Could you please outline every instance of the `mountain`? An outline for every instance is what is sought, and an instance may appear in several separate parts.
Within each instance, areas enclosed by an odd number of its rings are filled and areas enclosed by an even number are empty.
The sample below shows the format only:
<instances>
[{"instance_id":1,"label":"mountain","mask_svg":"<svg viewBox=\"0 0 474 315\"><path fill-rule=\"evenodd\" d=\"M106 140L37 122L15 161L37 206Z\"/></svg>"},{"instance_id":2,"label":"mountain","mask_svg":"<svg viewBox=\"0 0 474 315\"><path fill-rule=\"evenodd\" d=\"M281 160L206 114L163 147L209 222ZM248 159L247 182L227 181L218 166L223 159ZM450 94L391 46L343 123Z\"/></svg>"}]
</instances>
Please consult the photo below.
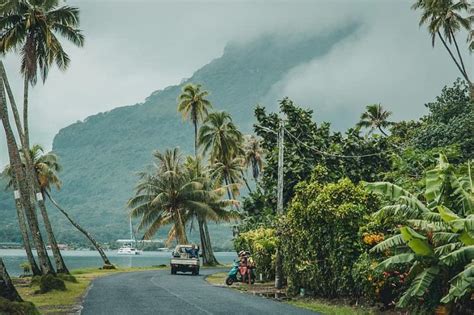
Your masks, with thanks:
<instances>
[{"instance_id":1,"label":"mountain","mask_svg":"<svg viewBox=\"0 0 474 315\"><path fill-rule=\"evenodd\" d=\"M195 72L192 77L177 85L153 92L143 103L118 108L86 118L61 130L54 138L53 151L59 155L64 169L62 173L63 189L54 193L57 199L80 223L86 227L102 241L110 241L127 236L127 214L126 203L133 193L133 187L137 180L136 173L151 163L151 151L179 146L184 152L192 153L193 134L190 124L183 121L176 111L176 99L183 85L189 82L198 83L211 92L210 98L215 110L227 110L244 133L251 132L254 105L267 98L273 86L293 68L325 55L337 44L356 30L356 25L351 25L322 35L301 36L265 35L247 43L231 43L226 46L222 55ZM63 242L83 242L82 235L70 232L71 226L52 208L51 213L56 223L58 238ZM9 195L2 193L0 200L0 215L8 220L8 229L16 229L14 212ZM230 245L231 229L227 226L212 226L212 239L219 245ZM1 229L0 240L8 238L8 231ZM161 231L158 237L164 237L166 231ZM9 240L19 239L17 234Z\"/></svg>"}]
</instances>

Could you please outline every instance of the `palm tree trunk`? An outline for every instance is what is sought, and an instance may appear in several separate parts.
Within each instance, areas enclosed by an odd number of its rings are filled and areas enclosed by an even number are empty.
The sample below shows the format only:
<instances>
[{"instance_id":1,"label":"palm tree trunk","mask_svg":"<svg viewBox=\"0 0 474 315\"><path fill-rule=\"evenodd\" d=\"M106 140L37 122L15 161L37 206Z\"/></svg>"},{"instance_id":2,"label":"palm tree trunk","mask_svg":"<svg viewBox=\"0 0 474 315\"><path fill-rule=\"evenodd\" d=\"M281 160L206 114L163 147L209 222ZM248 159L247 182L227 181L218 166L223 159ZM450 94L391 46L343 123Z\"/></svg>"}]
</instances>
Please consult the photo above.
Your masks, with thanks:
<instances>
[{"instance_id":1,"label":"palm tree trunk","mask_svg":"<svg viewBox=\"0 0 474 315\"><path fill-rule=\"evenodd\" d=\"M28 233L28 229L24 212L22 205L19 199L15 199L15 205L17 210L17 214L18 218L20 231L22 236L23 243L26 253L27 257L33 276L38 276L42 274L34 258ZM18 192L18 188L16 184L14 184L14 190Z\"/></svg>"},{"instance_id":2,"label":"palm tree trunk","mask_svg":"<svg viewBox=\"0 0 474 315\"><path fill-rule=\"evenodd\" d=\"M466 72L465 74L462 68L459 64L455 57L448 46L446 42L443 38L440 32L438 31L437 33L444 46L447 50L452 59L456 65L458 69L461 73L466 81L469 82L470 82L468 77L467 76Z\"/></svg>"},{"instance_id":3,"label":"palm tree trunk","mask_svg":"<svg viewBox=\"0 0 474 315\"><path fill-rule=\"evenodd\" d=\"M23 122L25 142L23 146L29 149L29 137L28 116L28 103L29 87L29 83L27 78L25 76L24 81L24 85L23 114Z\"/></svg>"},{"instance_id":4,"label":"palm tree trunk","mask_svg":"<svg viewBox=\"0 0 474 315\"><path fill-rule=\"evenodd\" d=\"M464 65L462 56L461 56L459 48L454 34L451 28L449 28L449 32L450 32L454 42L458 57L462 68L464 73L465 77L467 77L467 81L470 82L469 77L468 79L468 74L466 70Z\"/></svg>"},{"instance_id":5,"label":"palm tree trunk","mask_svg":"<svg viewBox=\"0 0 474 315\"><path fill-rule=\"evenodd\" d=\"M387 137L388 136L380 126L378 128L381 133L385 136Z\"/></svg>"},{"instance_id":6,"label":"palm tree trunk","mask_svg":"<svg viewBox=\"0 0 474 315\"><path fill-rule=\"evenodd\" d=\"M246 186L249 191L249 192L253 192L252 191L244 174L243 170L241 170L242 179L243 179Z\"/></svg>"},{"instance_id":7,"label":"palm tree trunk","mask_svg":"<svg viewBox=\"0 0 474 315\"><path fill-rule=\"evenodd\" d=\"M232 200L233 199L231 193L228 181L226 176L224 176L224 180L226 187L227 192L229 200Z\"/></svg>"},{"instance_id":8,"label":"palm tree trunk","mask_svg":"<svg viewBox=\"0 0 474 315\"><path fill-rule=\"evenodd\" d=\"M209 232L208 231L206 219L201 217L198 217L198 222L201 244L201 248L203 261L203 265L208 266L214 266L218 264L218 262L214 254L210 240Z\"/></svg>"},{"instance_id":9,"label":"palm tree trunk","mask_svg":"<svg viewBox=\"0 0 474 315\"><path fill-rule=\"evenodd\" d=\"M1 297L10 301L17 302L21 302L23 301L21 297L14 286L7 271L3 261L1 257L0 259L0 297Z\"/></svg>"},{"instance_id":10,"label":"palm tree trunk","mask_svg":"<svg viewBox=\"0 0 474 315\"><path fill-rule=\"evenodd\" d=\"M44 200L38 200L38 204L43 218L44 225L46 230L49 243L52 251L56 266L57 273L70 274L70 273L65 263L60 251L55 237L52 228L46 208ZM45 197L40 193L43 199Z\"/></svg>"},{"instance_id":11,"label":"palm tree trunk","mask_svg":"<svg viewBox=\"0 0 474 315\"><path fill-rule=\"evenodd\" d=\"M109 266L113 266L112 265L105 253L100 245L92 236L89 232L88 232L72 219L69 215L51 196L46 190L45 193L48 198L53 204L69 221L74 227L87 237L99 253L105 265Z\"/></svg>"},{"instance_id":12,"label":"palm tree trunk","mask_svg":"<svg viewBox=\"0 0 474 315\"><path fill-rule=\"evenodd\" d=\"M54 274L54 270L49 259L40 231L38 221L35 210L35 206L30 198L31 194L31 188L28 184L24 168L21 161L19 152L12 128L9 121L7 104L3 81L3 77L0 76L0 117L5 133L10 162L15 180L19 189L19 197L25 211L30 230L34 241L35 247L37 251L40 268L43 274Z\"/></svg>"},{"instance_id":13,"label":"palm tree trunk","mask_svg":"<svg viewBox=\"0 0 474 315\"><path fill-rule=\"evenodd\" d=\"M194 154L196 159L197 157L197 149L198 145L197 140L198 142L197 138L198 130L197 122L194 122Z\"/></svg>"}]
</instances>

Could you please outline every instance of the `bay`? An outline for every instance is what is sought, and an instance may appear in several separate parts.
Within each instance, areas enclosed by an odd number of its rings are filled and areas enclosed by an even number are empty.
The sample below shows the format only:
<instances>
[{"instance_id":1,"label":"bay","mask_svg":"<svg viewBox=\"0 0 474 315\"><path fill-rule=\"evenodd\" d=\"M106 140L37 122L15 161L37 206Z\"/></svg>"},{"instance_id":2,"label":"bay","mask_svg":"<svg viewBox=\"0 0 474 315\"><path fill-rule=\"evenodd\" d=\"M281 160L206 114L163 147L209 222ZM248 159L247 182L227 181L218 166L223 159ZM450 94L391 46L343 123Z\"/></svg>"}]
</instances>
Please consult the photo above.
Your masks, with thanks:
<instances>
[{"instance_id":1,"label":"bay","mask_svg":"<svg viewBox=\"0 0 474 315\"><path fill-rule=\"evenodd\" d=\"M107 251L106 254L112 263L120 267L137 267L154 266L163 264L168 265L171 256L171 252L162 251L144 252L140 255L130 256L118 255L116 251ZM71 270L82 268L98 268L102 266L102 261L99 254L95 251L83 250L79 251L62 251L63 256L67 266ZM11 276L18 276L23 273L20 266L23 262L27 262L25 251L21 249L0 249L0 256L3 260ZM228 264L238 257L235 252L216 252L215 254L218 261L222 264ZM53 264L55 262L51 257ZM49 251L50 256L53 255Z\"/></svg>"}]
</instances>

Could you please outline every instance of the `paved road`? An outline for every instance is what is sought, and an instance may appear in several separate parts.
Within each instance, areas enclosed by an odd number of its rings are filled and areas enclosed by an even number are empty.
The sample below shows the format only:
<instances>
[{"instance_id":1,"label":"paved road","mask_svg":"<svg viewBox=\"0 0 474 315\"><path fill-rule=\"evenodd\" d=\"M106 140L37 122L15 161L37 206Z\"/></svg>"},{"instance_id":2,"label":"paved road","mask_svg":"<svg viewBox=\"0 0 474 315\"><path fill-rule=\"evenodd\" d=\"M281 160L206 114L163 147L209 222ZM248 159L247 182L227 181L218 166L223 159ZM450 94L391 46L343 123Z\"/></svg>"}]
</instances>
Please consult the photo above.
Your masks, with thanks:
<instances>
[{"instance_id":1,"label":"paved road","mask_svg":"<svg viewBox=\"0 0 474 315\"><path fill-rule=\"evenodd\" d=\"M315 313L268 299L243 293L231 289L212 286L204 280L204 276L217 271L215 270L201 270L201 276L182 275L180 274L172 276L168 269L167 270L153 271L126 273L109 276L95 280L83 303L82 315L96 315L109 314L113 315L130 314L134 315L151 314L191 314L196 315L207 314L314 314Z\"/></svg>"}]
</instances>

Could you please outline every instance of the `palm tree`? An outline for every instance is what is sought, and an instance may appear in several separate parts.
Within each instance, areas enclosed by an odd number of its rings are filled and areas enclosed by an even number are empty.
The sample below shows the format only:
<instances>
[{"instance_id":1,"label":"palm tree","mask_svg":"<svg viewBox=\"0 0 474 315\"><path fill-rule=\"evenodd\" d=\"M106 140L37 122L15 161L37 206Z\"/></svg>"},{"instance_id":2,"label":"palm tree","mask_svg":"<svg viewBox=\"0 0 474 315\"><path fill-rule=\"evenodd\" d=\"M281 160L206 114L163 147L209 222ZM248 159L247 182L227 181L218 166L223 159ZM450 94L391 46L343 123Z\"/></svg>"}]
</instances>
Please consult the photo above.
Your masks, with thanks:
<instances>
[{"instance_id":1,"label":"palm tree","mask_svg":"<svg viewBox=\"0 0 474 315\"><path fill-rule=\"evenodd\" d=\"M255 183L263 170L264 164L264 151L260 144L260 140L256 136L253 135L245 137L244 147L244 151L245 167L247 168L252 167L252 173Z\"/></svg>"},{"instance_id":2,"label":"palm tree","mask_svg":"<svg viewBox=\"0 0 474 315\"><path fill-rule=\"evenodd\" d=\"M29 181L22 162L13 130L10 124L6 97L4 87L4 81L3 76L0 76L0 119L4 128L9 156L10 164L12 167L12 172L14 179L15 197L21 205L26 214L27 220L38 256L40 271L41 269L42 274L54 274L54 270L49 259L39 228L38 221L36 214L34 202L30 199L33 194L33 191L28 183Z\"/></svg>"},{"instance_id":3,"label":"palm tree","mask_svg":"<svg viewBox=\"0 0 474 315\"><path fill-rule=\"evenodd\" d=\"M369 134L370 133L377 129L384 135L387 136L387 135L383 129L393 124L387 120L392 113L389 111L384 110L381 104L374 104L366 106L366 111L361 115L360 120L356 125L360 127L370 128Z\"/></svg>"},{"instance_id":4,"label":"palm tree","mask_svg":"<svg viewBox=\"0 0 474 315\"><path fill-rule=\"evenodd\" d=\"M57 155L51 152L43 154L44 150L41 146L36 144L30 150L30 155L33 159L36 174L43 199L47 197L60 212L63 213L70 222L75 227L88 238L95 247L103 259L105 265L112 265L100 245L88 232L72 219L69 215L50 195L52 185L57 189L61 189L62 184L59 178L58 173L61 169ZM44 211L43 215L46 217L45 224L50 240L55 245L51 245L56 261L63 260L53 234L52 229L47 213ZM11 188L13 184L13 179L10 165L5 168L5 173L10 179L7 184L7 188ZM68 272L65 266L61 268L57 266L58 273Z\"/></svg>"},{"instance_id":5,"label":"palm tree","mask_svg":"<svg viewBox=\"0 0 474 315\"><path fill-rule=\"evenodd\" d=\"M208 114L208 109L212 107L210 101L206 99L209 93L205 90L201 90L201 85L188 84L182 88L182 94L179 95L178 100L178 112L182 113L183 119L190 120L194 126L194 147L195 157L197 157L197 150L198 144L197 140L198 134L198 124L206 118Z\"/></svg>"},{"instance_id":6,"label":"palm tree","mask_svg":"<svg viewBox=\"0 0 474 315\"><path fill-rule=\"evenodd\" d=\"M411 8L422 10L422 14L419 22L420 26L424 24L428 24L428 30L431 35L433 48L434 47L437 36L440 40L463 77L469 84L471 91L471 99L474 99L474 86L470 79L465 67L464 62L456 39L456 35L462 28L471 33L472 31L470 26L472 17L463 17L461 13L471 11L471 7L468 1L464 0L455 1L451 0L417 0ZM449 46L453 44L456 51L457 59ZM471 41L470 48L474 47L474 45Z\"/></svg>"},{"instance_id":7,"label":"palm tree","mask_svg":"<svg viewBox=\"0 0 474 315\"><path fill-rule=\"evenodd\" d=\"M13 284L8 273L1 257L0 258L0 298L3 298L13 302L21 302L23 301Z\"/></svg>"},{"instance_id":8,"label":"palm tree","mask_svg":"<svg viewBox=\"0 0 474 315\"><path fill-rule=\"evenodd\" d=\"M224 182L226 187L229 199L236 200L239 194L239 188L241 184L242 175L244 168L244 159L239 156L230 159L226 159L222 162L216 162L211 165L211 176L219 183Z\"/></svg>"},{"instance_id":9,"label":"palm tree","mask_svg":"<svg viewBox=\"0 0 474 315\"><path fill-rule=\"evenodd\" d=\"M225 192L225 188L217 184L209 175L209 169L203 166L202 160L198 158L196 159L188 157L185 164L187 170L191 176L192 180L199 182L203 185L203 189L206 193L206 204L212 208L210 217L205 215L209 213L193 213L198 222L201 243L203 262L203 264L208 266L217 265L218 263L213 251L207 223L207 218L217 222L224 221L228 221L237 216L232 212L224 210L229 205L235 204L235 200L222 200L223 195Z\"/></svg>"},{"instance_id":10,"label":"palm tree","mask_svg":"<svg viewBox=\"0 0 474 315\"><path fill-rule=\"evenodd\" d=\"M47 233L48 240L55 260L57 271L59 273L69 274L69 270L67 268L58 246L44 202L45 195L44 194L44 190L49 189L51 184L53 184L59 187L60 183L57 173L60 169L56 155L51 153L43 154L44 150L40 145L34 145L30 150L30 155L36 174L35 178L37 178L40 187L42 199L38 202L42 216L44 220L45 229ZM13 185L13 174L10 166L6 166L5 172L10 179L6 187L10 189ZM22 155L23 161L23 165L25 165L24 160L24 154Z\"/></svg>"},{"instance_id":11,"label":"palm tree","mask_svg":"<svg viewBox=\"0 0 474 315\"><path fill-rule=\"evenodd\" d=\"M241 153L241 146L243 139L243 137L241 133L234 124L230 115L225 112L215 112L208 115L199 131L198 143L201 147L204 154L209 153L209 159L211 162L218 161L222 162L233 158Z\"/></svg>"},{"instance_id":12,"label":"palm tree","mask_svg":"<svg viewBox=\"0 0 474 315\"><path fill-rule=\"evenodd\" d=\"M0 28L3 32L0 37L0 53L4 54L10 51L19 51L21 58L21 72L24 78L24 86L23 131L26 141L23 146L29 149L28 108L28 95L29 85L36 85L38 70L43 81L47 78L51 65L56 64L60 70L66 70L70 62L70 58L63 48L59 40L58 35L62 36L75 45L81 47L84 43L84 37L78 28L79 22L79 9L68 6L59 6L59 0L23 0L21 1L10 1L10 4L0 8Z\"/></svg>"}]
</instances>

